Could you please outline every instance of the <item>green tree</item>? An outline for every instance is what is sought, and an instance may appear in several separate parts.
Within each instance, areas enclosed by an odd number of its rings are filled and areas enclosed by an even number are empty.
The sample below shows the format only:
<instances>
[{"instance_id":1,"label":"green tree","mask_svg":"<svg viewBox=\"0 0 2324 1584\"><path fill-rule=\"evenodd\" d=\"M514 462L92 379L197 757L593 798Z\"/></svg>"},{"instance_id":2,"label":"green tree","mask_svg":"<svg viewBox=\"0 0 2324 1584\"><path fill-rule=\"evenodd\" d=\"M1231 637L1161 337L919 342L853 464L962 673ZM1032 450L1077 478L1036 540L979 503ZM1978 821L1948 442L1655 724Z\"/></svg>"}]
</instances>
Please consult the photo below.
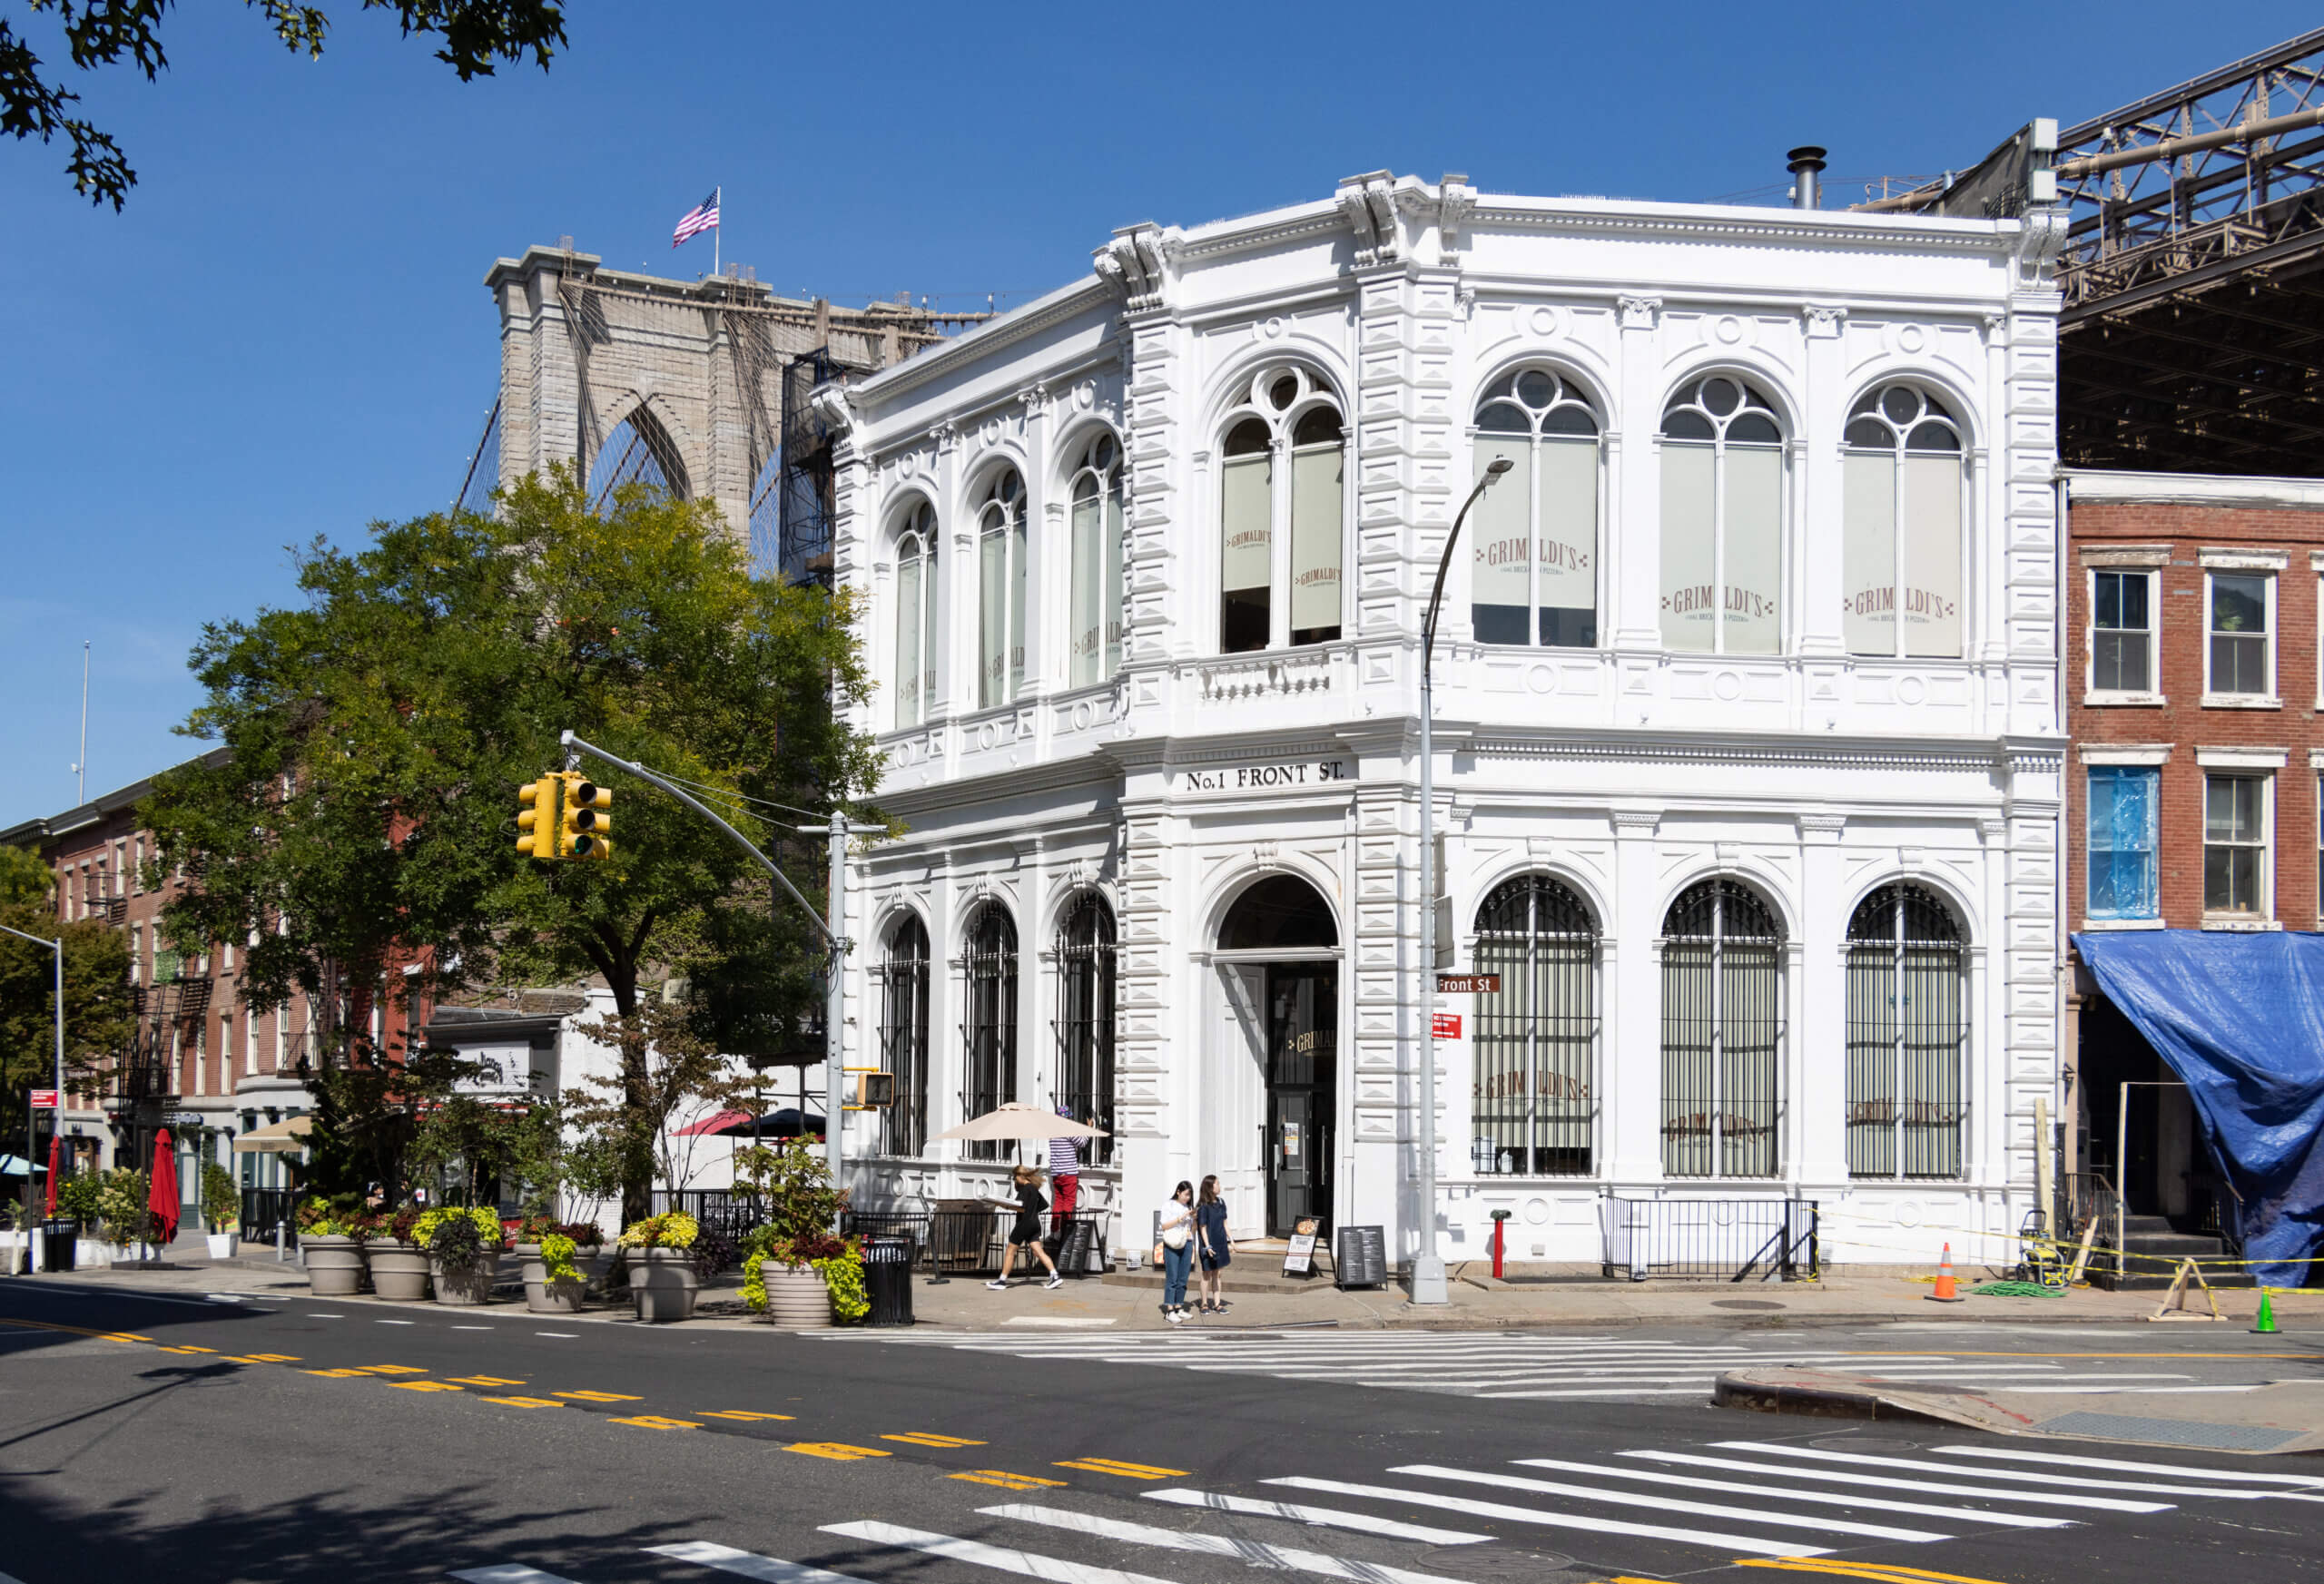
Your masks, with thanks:
<instances>
[{"instance_id":1,"label":"green tree","mask_svg":"<svg viewBox=\"0 0 2324 1584\"><path fill-rule=\"evenodd\" d=\"M804 1010L799 926L746 928L734 915L769 911L764 875L717 830L657 792L614 775L612 861L536 862L516 852L517 788L560 762L559 729L699 785L748 837L795 864L803 890L820 884L820 844L798 853L783 845L780 805L828 808L870 790L877 754L829 705L867 694L848 598L751 576L747 554L710 504L676 501L648 487L625 488L601 517L563 469L509 491L496 517L454 511L375 526L371 546L353 553L317 542L299 560L305 605L207 628L191 663L209 695L183 729L232 750L164 775L141 816L159 839L158 866L184 861L188 883L164 916L174 939L245 940L243 999L261 1009L339 982L438 999L469 987L600 980L612 991L621 1074L611 1113L590 1120L615 1136L625 1220L646 1213L654 1158L642 1136L666 1110L666 1087L648 1059L655 1035L641 1009L655 984L676 978L732 987L741 958L764 989L755 1008L727 1001L720 1017L794 1021Z\"/></svg>"},{"instance_id":2,"label":"green tree","mask_svg":"<svg viewBox=\"0 0 2324 1584\"><path fill-rule=\"evenodd\" d=\"M0 134L49 143L63 134L73 149L67 167L75 189L99 205L108 202L119 212L137 177L114 138L74 113L80 97L44 65L21 25L0 13ZM494 74L497 62L518 63L529 55L546 71L556 48L566 44L560 5L539 0L361 0L362 10L391 9L398 12L403 34L438 35L444 42L436 57L451 66L462 81ZM127 62L152 82L168 64L159 29L171 0L15 0L26 14L53 15L72 67L84 72ZM288 0L245 0L264 14L285 47L320 59L330 24L322 9Z\"/></svg>"},{"instance_id":3,"label":"green tree","mask_svg":"<svg viewBox=\"0 0 2324 1584\"><path fill-rule=\"evenodd\" d=\"M0 847L0 923L43 940L64 940L67 1082L77 1087L126 1048L135 1029L135 1012L127 942L122 932L95 919L59 924L51 894L54 876L38 854L20 847ZM54 1067L54 955L48 948L11 934L0 934L0 1117L23 1118L30 1089L52 1085Z\"/></svg>"}]
</instances>

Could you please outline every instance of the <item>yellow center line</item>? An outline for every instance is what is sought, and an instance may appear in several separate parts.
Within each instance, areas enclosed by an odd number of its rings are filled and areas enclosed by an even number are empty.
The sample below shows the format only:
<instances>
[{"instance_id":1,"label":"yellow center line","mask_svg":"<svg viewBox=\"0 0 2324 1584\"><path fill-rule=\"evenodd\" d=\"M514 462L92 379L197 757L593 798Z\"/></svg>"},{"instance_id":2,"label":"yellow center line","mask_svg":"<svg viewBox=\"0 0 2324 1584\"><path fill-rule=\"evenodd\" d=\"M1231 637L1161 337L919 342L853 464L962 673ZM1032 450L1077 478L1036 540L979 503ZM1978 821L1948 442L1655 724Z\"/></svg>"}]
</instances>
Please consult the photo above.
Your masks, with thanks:
<instances>
[{"instance_id":1,"label":"yellow center line","mask_svg":"<svg viewBox=\"0 0 2324 1584\"><path fill-rule=\"evenodd\" d=\"M929 1432L903 1432L891 1434L882 1433L881 1439L925 1446L942 1448L960 1448L990 1444L984 1441Z\"/></svg>"},{"instance_id":2,"label":"yellow center line","mask_svg":"<svg viewBox=\"0 0 2324 1584\"><path fill-rule=\"evenodd\" d=\"M693 1422L652 1415L612 1418L609 1422L665 1430L682 1429L688 1430L701 1428L699 1424Z\"/></svg>"},{"instance_id":3,"label":"yellow center line","mask_svg":"<svg viewBox=\"0 0 2324 1584\"><path fill-rule=\"evenodd\" d=\"M119 1342L153 1343L154 1339L135 1333L100 1331L38 1321L0 1317L0 1323L29 1329L35 1329Z\"/></svg>"},{"instance_id":4,"label":"yellow center line","mask_svg":"<svg viewBox=\"0 0 2324 1584\"><path fill-rule=\"evenodd\" d=\"M1059 1461L1054 1466L1080 1470L1134 1479L1156 1479L1186 1477L1193 1471L1130 1463L1108 1459L1090 1458L1077 1460Z\"/></svg>"},{"instance_id":5,"label":"yellow center line","mask_svg":"<svg viewBox=\"0 0 2324 1584\"><path fill-rule=\"evenodd\" d=\"M1833 1575L1874 1580L1880 1584L1997 1584L1998 1581L1893 1565L1836 1559L1827 1561L1809 1559L1741 1559L1734 1565Z\"/></svg>"},{"instance_id":6,"label":"yellow center line","mask_svg":"<svg viewBox=\"0 0 2324 1584\"><path fill-rule=\"evenodd\" d=\"M462 1384L489 1387L514 1387L525 1384L521 1380L479 1375L466 1377L448 1378Z\"/></svg>"},{"instance_id":7,"label":"yellow center line","mask_svg":"<svg viewBox=\"0 0 2324 1584\"><path fill-rule=\"evenodd\" d=\"M435 1381L391 1382L393 1389L411 1390L417 1392L462 1392L464 1388L448 1382Z\"/></svg>"},{"instance_id":8,"label":"yellow center line","mask_svg":"<svg viewBox=\"0 0 2324 1584\"><path fill-rule=\"evenodd\" d=\"M596 1402L636 1402L645 1400L640 1396L621 1394L595 1391L583 1390L557 1392L552 1394L561 1398Z\"/></svg>"},{"instance_id":9,"label":"yellow center line","mask_svg":"<svg viewBox=\"0 0 2324 1584\"><path fill-rule=\"evenodd\" d=\"M893 1455L886 1451L838 1442L802 1442L790 1444L784 1451L837 1461L859 1461L863 1459L890 1457Z\"/></svg>"},{"instance_id":10,"label":"yellow center line","mask_svg":"<svg viewBox=\"0 0 2324 1584\"><path fill-rule=\"evenodd\" d=\"M981 1470L953 1473L948 1478L988 1484L1016 1491L1065 1487L1066 1481L997 1470Z\"/></svg>"},{"instance_id":11,"label":"yellow center line","mask_svg":"<svg viewBox=\"0 0 2324 1584\"><path fill-rule=\"evenodd\" d=\"M722 1411L696 1411L698 1416L741 1422L787 1421L794 1419L793 1415L765 1412L725 1410Z\"/></svg>"},{"instance_id":12,"label":"yellow center line","mask_svg":"<svg viewBox=\"0 0 2324 1584\"><path fill-rule=\"evenodd\" d=\"M565 1407L568 1404L551 1399L524 1396L481 1397L480 1401L504 1405L525 1408Z\"/></svg>"}]
</instances>

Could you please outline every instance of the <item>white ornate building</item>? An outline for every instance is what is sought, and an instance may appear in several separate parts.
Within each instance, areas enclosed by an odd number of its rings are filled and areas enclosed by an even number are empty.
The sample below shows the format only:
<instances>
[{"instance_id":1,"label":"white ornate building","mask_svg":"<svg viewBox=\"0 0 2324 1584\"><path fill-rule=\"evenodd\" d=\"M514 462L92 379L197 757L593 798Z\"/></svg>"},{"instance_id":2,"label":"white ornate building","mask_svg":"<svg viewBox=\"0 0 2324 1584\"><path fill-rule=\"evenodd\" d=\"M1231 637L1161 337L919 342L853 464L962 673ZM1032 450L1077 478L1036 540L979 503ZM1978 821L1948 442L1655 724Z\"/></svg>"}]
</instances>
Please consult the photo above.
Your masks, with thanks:
<instances>
[{"instance_id":1,"label":"white ornate building","mask_svg":"<svg viewBox=\"0 0 2324 1584\"><path fill-rule=\"evenodd\" d=\"M1489 194L1375 172L1318 202L1184 230L1143 224L1116 233L1089 276L940 348L817 398L841 441L837 576L865 600L888 776L878 801L910 831L858 860L850 1009L857 1048L897 1074L901 1105L856 1125L867 1197L942 1197L997 1183L996 1168L925 1137L1003 1097L1068 1104L1115 1129L1111 1160L1083 1178L1128 1207L1108 1241L1136 1249L1173 1184L1218 1174L1238 1233L1280 1231L1297 1214L1385 1227L1393 1263L1416 1246L1417 1052L1439 1059L1440 1219L1447 1258L1480 1255L1503 1208L1515 1259L1600 1263L1605 1199L1817 1200L1827 1257L1889 1264L2017 1225L2034 1198L2035 1106L2055 1081L2059 774L2053 231L2034 224ZM1451 567L1434 663L1445 967L1502 975L1499 993L1442 997L1460 1032L1432 1040L1420 1000L1417 718L1423 615L1447 531L1472 483L1499 457L1515 465L1473 509Z\"/></svg>"}]
</instances>

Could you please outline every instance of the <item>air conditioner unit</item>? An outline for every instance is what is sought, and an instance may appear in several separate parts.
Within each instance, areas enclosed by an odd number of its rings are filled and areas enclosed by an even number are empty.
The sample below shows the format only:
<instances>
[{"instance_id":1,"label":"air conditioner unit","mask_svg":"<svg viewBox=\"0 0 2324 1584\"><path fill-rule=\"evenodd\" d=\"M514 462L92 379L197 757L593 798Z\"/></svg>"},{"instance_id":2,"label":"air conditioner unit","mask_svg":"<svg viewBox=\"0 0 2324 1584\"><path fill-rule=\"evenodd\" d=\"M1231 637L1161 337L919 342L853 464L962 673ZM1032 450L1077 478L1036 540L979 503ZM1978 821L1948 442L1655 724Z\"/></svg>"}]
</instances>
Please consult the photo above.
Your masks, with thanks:
<instances>
[{"instance_id":1,"label":"air conditioner unit","mask_svg":"<svg viewBox=\"0 0 2324 1584\"><path fill-rule=\"evenodd\" d=\"M894 1103L894 1076L886 1072L865 1070L851 1070L845 1075L848 1080L843 1091L845 1109L856 1110L887 1108Z\"/></svg>"}]
</instances>

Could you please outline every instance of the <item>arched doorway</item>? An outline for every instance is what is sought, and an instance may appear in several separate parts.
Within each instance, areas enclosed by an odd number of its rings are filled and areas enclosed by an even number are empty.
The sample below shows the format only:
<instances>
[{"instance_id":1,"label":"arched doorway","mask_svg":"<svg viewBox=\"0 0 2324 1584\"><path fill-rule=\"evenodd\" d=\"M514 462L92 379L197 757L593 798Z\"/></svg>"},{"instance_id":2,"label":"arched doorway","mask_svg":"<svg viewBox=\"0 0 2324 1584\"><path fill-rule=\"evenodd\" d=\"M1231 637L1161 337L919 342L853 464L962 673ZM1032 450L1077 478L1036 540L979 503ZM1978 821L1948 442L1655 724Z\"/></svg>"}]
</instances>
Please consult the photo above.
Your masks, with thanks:
<instances>
[{"instance_id":1,"label":"arched doorway","mask_svg":"<svg viewBox=\"0 0 2324 1584\"><path fill-rule=\"evenodd\" d=\"M1228 1023L1238 1036L1263 1097L1257 1119L1258 1166L1250 1186L1260 1190L1263 1226L1269 1235L1284 1235L1310 1217L1329 1227L1333 1215L1336 1131L1338 965L1337 926L1330 906L1313 886L1293 876L1275 875L1258 881L1235 900L1220 926L1216 955L1228 990ZM1240 1113L1231 1095L1205 1101L1215 1120L1211 1136L1233 1156L1244 1154L1219 1137L1215 1119Z\"/></svg>"}]
</instances>

